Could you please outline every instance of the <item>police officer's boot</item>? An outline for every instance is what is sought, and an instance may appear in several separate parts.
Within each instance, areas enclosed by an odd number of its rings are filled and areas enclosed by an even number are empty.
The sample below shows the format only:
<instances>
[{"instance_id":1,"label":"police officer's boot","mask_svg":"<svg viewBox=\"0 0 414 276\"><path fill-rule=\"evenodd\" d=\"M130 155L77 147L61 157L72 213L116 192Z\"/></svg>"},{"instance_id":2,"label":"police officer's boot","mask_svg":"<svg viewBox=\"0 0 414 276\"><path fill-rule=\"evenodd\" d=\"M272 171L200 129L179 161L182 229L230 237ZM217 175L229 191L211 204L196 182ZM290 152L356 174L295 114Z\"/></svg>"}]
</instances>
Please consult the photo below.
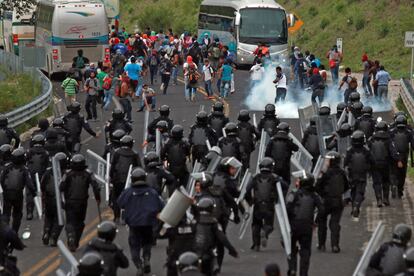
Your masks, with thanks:
<instances>
[{"instance_id":1,"label":"police officer's boot","mask_svg":"<svg viewBox=\"0 0 414 276\"><path fill-rule=\"evenodd\" d=\"M335 245L333 246L332 247L332 253L339 253L340 251L340 250L339 246Z\"/></svg>"},{"instance_id":2,"label":"police officer's boot","mask_svg":"<svg viewBox=\"0 0 414 276\"><path fill-rule=\"evenodd\" d=\"M151 271L151 265L150 261L151 255L150 249L151 251L151 245L145 245L143 249L143 267L144 273L150 273Z\"/></svg>"},{"instance_id":3,"label":"police officer's boot","mask_svg":"<svg viewBox=\"0 0 414 276\"><path fill-rule=\"evenodd\" d=\"M67 242L68 248L71 252L75 252L77 248L76 241L76 235L73 231L73 233L68 233L68 238Z\"/></svg>"},{"instance_id":4,"label":"police officer's boot","mask_svg":"<svg viewBox=\"0 0 414 276\"><path fill-rule=\"evenodd\" d=\"M42 237L43 244L47 246L48 244L49 246L49 233L50 229L46 229L45 228L44 233Z\"/></svg>"},{"instance_id":5,"label":"police officer's boot","mask_svg":"<svg viewBox=\"0 0 414 276\"><path fill-rule=\"evenodd\" d=\"M35 209L31 206L27 206L26 219L30 221L31 220L33 219L33 209Z\"/></svg>"}]
</instances>

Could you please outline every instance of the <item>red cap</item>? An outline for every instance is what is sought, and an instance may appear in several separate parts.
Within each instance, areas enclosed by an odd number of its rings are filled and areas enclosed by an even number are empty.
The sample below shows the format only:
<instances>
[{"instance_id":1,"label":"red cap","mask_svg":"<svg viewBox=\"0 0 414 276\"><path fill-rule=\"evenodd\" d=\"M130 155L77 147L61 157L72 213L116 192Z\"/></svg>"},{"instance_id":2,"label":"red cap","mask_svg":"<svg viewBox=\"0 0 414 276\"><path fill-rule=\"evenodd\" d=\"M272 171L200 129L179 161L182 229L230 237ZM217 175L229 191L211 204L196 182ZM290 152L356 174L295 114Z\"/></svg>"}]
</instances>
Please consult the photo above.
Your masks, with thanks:
<instances>
[{"instance_id":1,"label":"red cap","mask_svg":"<svg viewBox=\"0 0 414 276\"><path fill-rule=\"evenodd\" d=\"M192 56L187 56L187 63L192 63L193 61L193 60Z\"/></svg>"},{"instance_id":2,"label":"red cap","mask_svg":"<svg viewBox=\"0 0 414 276\"><path fill-rule=\"evenodd\" d=\"M316 74L314 75L319 74L319 69L318 68L314 68L313 70L313 74Z\"/></svg>"},{"instance_id":3,"label":"red cap","mask_svg":"<svg viewBox=\"0 0 414 276\"><path fill-rule=\"evenodd\" d=\"M368 57L367 54L364 54L362 57L362 62L368 61Z\"/></svg>"}]
</instances>

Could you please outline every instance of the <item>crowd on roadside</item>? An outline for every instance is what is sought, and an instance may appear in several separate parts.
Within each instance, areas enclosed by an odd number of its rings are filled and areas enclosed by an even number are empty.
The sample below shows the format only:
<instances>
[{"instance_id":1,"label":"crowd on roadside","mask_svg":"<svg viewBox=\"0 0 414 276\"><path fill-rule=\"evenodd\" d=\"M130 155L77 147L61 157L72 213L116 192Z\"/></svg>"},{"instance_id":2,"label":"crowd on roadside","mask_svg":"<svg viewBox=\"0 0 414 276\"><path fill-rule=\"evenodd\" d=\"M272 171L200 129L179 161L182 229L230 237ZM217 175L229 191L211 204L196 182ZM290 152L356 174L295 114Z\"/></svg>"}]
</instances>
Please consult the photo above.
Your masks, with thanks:
<instances>
[{"instance_id":1,"label":"crowd on roadside","mask_svg":"<svg viewBox=\"0 0 414 276\"><path fill-rule=\"evenodd\" d=\"M206 98L211 99L215 98L217 93L220 101L235 92L234 81L234 73L236 69L234 52L230 51L228 46L222 44L218 38L214 38L207 34L202 37L185 32L179 36L170 29L166 32L160 31L158 33L148 28L143 32L128 34L124 27L118 32L112 30L110 37L110 58L95 64L90 62L83 54L82 48L78 50L78 55L73 58L72 70L62 84L68 104L76 100L76 94L80 92L86 93L85 107L88 120L97 120L97 104L101 104L103 110L108 110L114 95L118 96L129 120L131 119L132 102L138 100L137 112L147 108L154 111L156 106L156 94L167 94L169 85L178 85L179 81L184 82L184 96L186 101L195 101L197 88L204 87ZM181 71L184 78L179 78Z\"/></svg>"}]
</instances>

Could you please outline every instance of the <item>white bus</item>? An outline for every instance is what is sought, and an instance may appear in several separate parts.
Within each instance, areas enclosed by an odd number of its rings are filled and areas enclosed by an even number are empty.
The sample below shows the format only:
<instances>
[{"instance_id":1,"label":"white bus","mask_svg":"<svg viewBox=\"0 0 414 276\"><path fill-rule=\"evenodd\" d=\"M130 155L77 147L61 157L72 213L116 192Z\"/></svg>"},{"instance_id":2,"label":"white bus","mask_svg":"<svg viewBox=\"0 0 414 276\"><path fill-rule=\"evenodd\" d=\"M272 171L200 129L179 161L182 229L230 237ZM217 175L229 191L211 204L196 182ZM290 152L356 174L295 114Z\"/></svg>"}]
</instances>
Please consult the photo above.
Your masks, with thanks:
<instances>
[{"instance_id":1,"label":"white bus","mask_svg":"<svg viewBox=\"0 0 414 276\"><path fill-rule=\"evenodd\" d=\"M287 60L288 52L288 31L287 16L284 8L278 4L273 0L203 0L199 10L198 33L200 37L207 33L212 37L218 37L220 41L229 46L230 50L235 51L237 55L237 63L241 65L253 63L255 57L253 54L259 43L263 43L269 46L270 53L273 60Z\"/></svg>"},{"instance_id":2,"label":"white bus","mask_svg":"<svg viewBox=\"0 0 414 276\"><path fill-rule=\"evenodd\" d=\"M67 72L72 66L73 58L77 56L77 51L82 48L84 57L88 58L90 62L96 63L110 57L109 44L109 39L108 20L105 11L104 5L99 1L82 1L77 2L73 1L39 1L36 13L36 23L35 34L37 47L45 47L46 57L46 67L42 68L50 74L61 72Z\"/></svg>"},{"instance_id":3,"label":"white bus","mask_svg":"<svg viewBox=\"0 0 414 276\"><path fill-rule=\"evenodd\" d=\"M0 41L2 49L3 49L7 52L9 52L13 51L12 27L12 25L13 11L3 11L2 14L0 26Z\"/></svg>"}]
</instances>

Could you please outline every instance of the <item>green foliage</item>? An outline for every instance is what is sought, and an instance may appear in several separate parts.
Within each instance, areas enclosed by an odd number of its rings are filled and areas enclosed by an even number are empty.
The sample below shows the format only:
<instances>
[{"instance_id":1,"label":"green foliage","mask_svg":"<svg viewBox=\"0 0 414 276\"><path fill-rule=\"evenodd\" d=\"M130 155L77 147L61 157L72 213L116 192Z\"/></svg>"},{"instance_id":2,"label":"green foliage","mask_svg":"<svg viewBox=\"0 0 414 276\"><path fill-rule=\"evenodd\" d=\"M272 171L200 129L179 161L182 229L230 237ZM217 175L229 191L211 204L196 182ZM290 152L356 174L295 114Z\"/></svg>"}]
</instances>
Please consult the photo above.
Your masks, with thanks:
<instances>
[{"instance_id":1,"label":"green foliage","mask_svg":"<svg viewBox=\"0 0 414 276\"><path fill-rule=\"evenodd\" d=\"M312 6L310 7L308 12L311 17L316 17L314 16L318 15L318 11L316 7L314 6Z\"/></svg>"},{"instance_id":2,"label":"green foliage","mask_svg":"<svg viewBox=\"0 0 414 276\"><path fill-rule=\"evenodd\" d=\"M362 30L365 26L366 22L364 17L360 15L356 15L354 20L355 22L355 27L356 31L358 31Z\"/></svg>"},{"instance_id":3,"label":"green foliage","mask_svg":"<svg viewBox=\"0 0 414 276\"><path fill-rule=\"evenodd\" d=\"M383 22L379 27L378 32L379 38L385 38L388 34L390 30L390 26L386 23L388 22Z\"/></svg>"},{"instance_id":4,"label":"green foliage","mask_svg":"<svg viewBox=\"0 0 414 276\"><path fill-rule=\"evenodd\" d=\"M340 2L339 1L335 7L336 11L339 13L343 12L343 11L345 7L344 3Z\"/></svg>"},{"instance_id":5,"label":"green foliage","mask_svg":"<svg viewBox=\"0 0 414 276\"><path fill-rule=\"evenodd\" d=\"M320 23L320 27L322 30L326 28L330 23L329 19L325 18L323 18Z\"/></svg>"}]
</instances>

